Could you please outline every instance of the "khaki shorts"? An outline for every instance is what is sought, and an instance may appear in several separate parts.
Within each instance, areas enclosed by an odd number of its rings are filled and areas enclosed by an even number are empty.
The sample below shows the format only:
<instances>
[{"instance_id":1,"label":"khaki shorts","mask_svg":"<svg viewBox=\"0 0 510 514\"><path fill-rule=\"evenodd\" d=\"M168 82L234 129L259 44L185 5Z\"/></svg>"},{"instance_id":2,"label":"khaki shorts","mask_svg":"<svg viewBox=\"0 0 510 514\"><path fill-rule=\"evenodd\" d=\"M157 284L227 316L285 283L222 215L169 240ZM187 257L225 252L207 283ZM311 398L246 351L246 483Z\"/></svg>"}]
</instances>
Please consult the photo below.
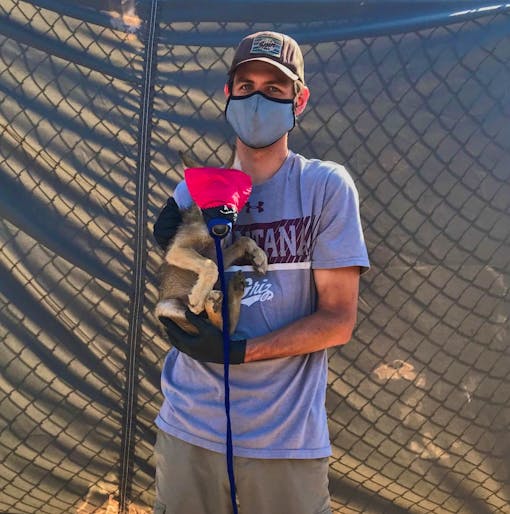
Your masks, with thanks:
<instances>
[{"instance_id":1,"label":"khaki shorts","mask_svg":"<svg viewBox=\"0 0 510 514\"><path fill-rule=\"evenodd\" d=\"M239 514L331 514L328 486L328 459L254 459L235 457L234 468L239 508ZM155 449L156 459L156 498L154 514L232 514L229 485L225 455L214 452L186 443L159 430Z\"/></svg>"}]
</instances>

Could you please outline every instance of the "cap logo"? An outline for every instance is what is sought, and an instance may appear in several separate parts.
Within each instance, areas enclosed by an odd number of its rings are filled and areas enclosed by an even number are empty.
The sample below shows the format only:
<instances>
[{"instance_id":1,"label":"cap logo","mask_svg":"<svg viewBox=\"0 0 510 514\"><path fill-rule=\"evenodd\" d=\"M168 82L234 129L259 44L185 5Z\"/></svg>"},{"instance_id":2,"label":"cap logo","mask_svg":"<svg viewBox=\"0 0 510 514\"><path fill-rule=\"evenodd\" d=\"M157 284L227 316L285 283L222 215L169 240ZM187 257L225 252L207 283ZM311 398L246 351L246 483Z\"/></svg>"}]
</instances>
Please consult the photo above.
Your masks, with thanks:
<instances>
[{"instance_id":1,"label":"cap logo","mask_svg":"<svg viewBox=\"0 0 510 514\"><path fill-rule=\"evenodd\" d=\"M265 54L274 57L279 58L281 55L282 47L283 43L280 39L269 36L258 36L253 40L250 52L252 54Z\"/></svg>"}]
</instances>

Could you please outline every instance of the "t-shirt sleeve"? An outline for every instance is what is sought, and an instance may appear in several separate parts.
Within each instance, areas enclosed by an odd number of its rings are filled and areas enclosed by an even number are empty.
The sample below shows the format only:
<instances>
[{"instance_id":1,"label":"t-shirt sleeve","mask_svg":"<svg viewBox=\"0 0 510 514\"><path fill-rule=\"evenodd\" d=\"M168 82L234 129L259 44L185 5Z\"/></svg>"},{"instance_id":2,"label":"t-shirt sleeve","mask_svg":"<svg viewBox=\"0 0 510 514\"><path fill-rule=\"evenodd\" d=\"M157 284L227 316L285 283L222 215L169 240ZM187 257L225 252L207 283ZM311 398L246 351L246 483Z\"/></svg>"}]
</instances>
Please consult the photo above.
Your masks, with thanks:
<instances>
[{"instance_id":1,"label":"t-shirt sleeve","mask_svg":"<svg viewBox=\"0 0 510 514\"><path fill-rule=\"evenodd\" d=\"M321 201L317 208L319 210L317 230L312 250L312 269L326 269L355 266L359 266L362 273L369 269L369 261L362 228L359 210L359 199L357 190L351 177L343 167L336 165L328 175L320 192Z\"/></svg>"},{"instance_id":2,"label":"t-shirt sleeve","mask_svg":"<svg viewBox=\"0 0 510 514\"><path fill-rule=\"evenodd\" d=\"M176 187L174 193L174 198L176 202L180 209L186 209L192 206L193 201L190 194L185 181L181 181Z\"/></svg>"}]
</instances>

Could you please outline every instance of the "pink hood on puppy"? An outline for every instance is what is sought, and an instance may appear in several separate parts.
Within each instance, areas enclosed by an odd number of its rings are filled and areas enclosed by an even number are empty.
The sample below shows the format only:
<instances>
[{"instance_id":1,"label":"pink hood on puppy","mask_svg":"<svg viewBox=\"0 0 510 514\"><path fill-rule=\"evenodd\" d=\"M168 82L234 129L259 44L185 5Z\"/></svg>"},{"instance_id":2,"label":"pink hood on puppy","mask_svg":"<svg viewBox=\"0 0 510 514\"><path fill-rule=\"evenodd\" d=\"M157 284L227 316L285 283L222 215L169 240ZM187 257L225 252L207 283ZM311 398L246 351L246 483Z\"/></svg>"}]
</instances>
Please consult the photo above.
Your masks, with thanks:
<instances>
[{"instance_id":1,"label":"pink hood on puppy","mask_svg":"<svg viewBox=\"0 0 510 514\"><path fill-rule=\"evenodd\" d=\"M208 167L202 168L189 168L184 171L185 180L190 194L193 200L199 208L204 209L223 206L227 206L236 212L240 212L251 194L252 188L252 184L251 177L242 171L235 169L231 169Z\"/></svg>"}]
</instances>

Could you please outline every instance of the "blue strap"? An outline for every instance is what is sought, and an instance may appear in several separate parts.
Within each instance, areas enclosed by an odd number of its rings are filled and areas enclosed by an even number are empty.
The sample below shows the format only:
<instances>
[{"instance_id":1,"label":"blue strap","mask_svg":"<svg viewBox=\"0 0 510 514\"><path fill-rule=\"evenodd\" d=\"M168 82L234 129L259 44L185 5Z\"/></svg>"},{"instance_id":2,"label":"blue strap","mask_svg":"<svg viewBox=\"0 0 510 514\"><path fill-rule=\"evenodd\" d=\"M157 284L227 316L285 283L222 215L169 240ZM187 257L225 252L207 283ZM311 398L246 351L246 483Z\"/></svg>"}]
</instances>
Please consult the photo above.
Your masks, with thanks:
<instances>
[{"instance_id":1,"label":"blue strap","mask_svg":"<svg viewBox=\"0 0 510 514\"><path fill-rule=\"evenodd\" d=\"M223 326L222 330L223 340L224 368L224 399L226 418L227 423L226 430L226 446L227 468L229 480L231 500L234 514L238 514L236 499L236 490L234 472L232 435L230 413L230 394L229 377L230 347L229 326L230 326L227 291L224 272L223 257L221 245L221 237L213 236L215 241L218 268L221 290L223 294L222 307Z\"/></svg>"}]
</instances>

